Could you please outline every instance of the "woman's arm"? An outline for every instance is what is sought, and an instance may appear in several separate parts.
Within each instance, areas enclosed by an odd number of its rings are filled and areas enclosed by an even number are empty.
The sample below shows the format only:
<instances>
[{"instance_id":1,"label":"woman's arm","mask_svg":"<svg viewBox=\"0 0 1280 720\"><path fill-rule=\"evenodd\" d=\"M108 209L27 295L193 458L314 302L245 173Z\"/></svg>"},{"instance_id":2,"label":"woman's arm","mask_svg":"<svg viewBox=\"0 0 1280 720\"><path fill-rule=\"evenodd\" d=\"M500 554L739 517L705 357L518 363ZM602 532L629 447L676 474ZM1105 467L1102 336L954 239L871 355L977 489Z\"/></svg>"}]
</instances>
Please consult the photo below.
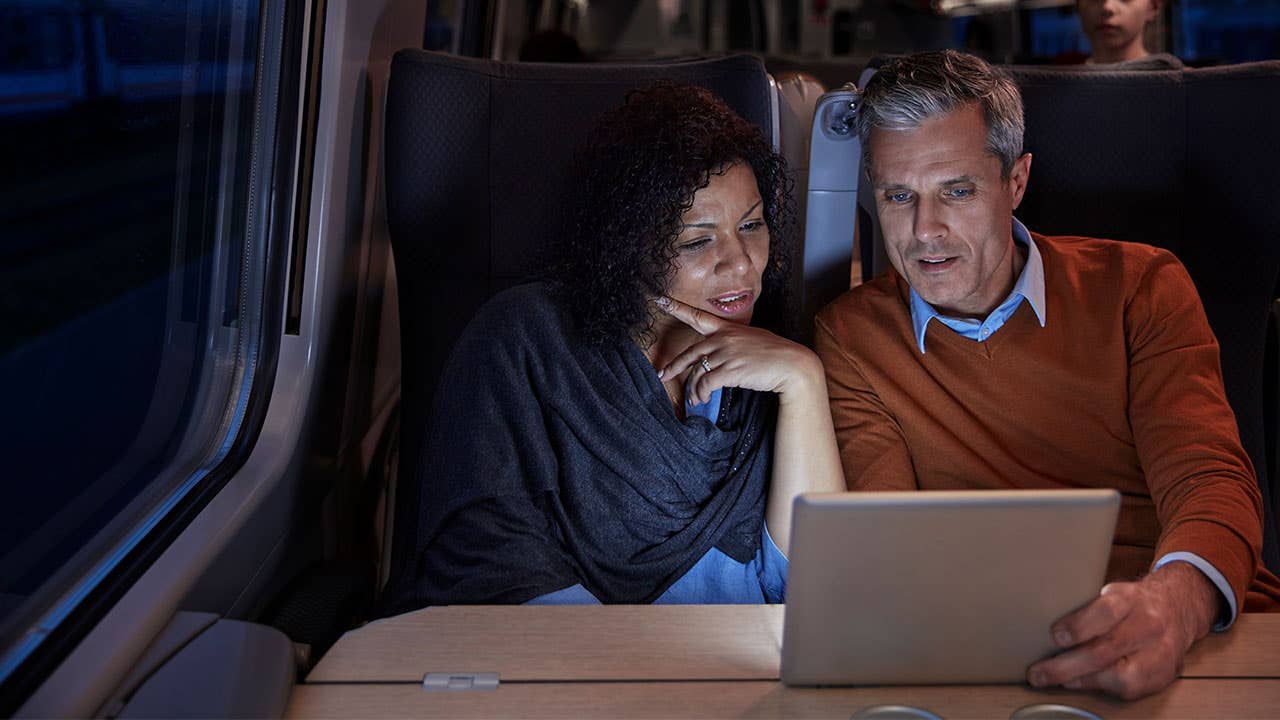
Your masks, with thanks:
<instances>
[{"instance_id":1,"label":"woman's arm","mask_svg":"<svg viewBox=\"0 0 1280 720\"><path fill-rule=\"evenodd\" d=\"M789 551L793 500L798 493L818 491L833 492L845 490L821 362L811 350L765 330L729 321L667 297L657 303L668 313L704 336L660 370L660 376L671 376L692 367L697 376L692 391L699 402L706 402L713 391L730 386L778 394L779 406L771 482L765 517L771 534L783 554Z\"/></svg>"},{"instance_id":2,"label":"woman's arm","mask_svg":"<svg viewBox=\"0 0 1280 720\"><path fill-rule=\"evenodd\" d=\"M776 543L783 554L789 554L793 500L799 493L812 491L831 492L845 491L845 485L835 438L822 366L816 355L806 347L796 345L804 354L803 360L796 363L794 384L779 393L779 413L776 432L771 483L767 504L766 518Z\"/></svg>"}]
</instances>

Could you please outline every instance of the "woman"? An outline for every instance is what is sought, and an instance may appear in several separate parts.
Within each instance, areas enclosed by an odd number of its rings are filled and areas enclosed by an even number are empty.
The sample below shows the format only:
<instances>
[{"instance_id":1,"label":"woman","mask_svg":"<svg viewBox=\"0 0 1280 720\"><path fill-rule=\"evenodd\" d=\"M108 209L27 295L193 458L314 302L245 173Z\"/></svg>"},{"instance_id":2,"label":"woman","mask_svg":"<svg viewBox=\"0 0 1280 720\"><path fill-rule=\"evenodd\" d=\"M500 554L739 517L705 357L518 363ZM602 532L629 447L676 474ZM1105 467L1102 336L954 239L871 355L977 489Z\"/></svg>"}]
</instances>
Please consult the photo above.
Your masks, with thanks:
<instances>
[{"instance_id":1,"label":"woman","mask_svg":"<svg viewBox=\"0 0 1280 720\"><path fill-rule=\"evenodd\" d=\"M420 540L412 573L392 591L396 609L449 603L757 602L782 600L792 500L799 491L843 489L821 366L814 353L763 328L785 317L785 233L791 212L783 163L759 132L706 90L671 83L630 93L623 105L602 117L579 158L581 201L548 282L516 287L493 298L471 321L443 373L427 441Z\"/></svg>"}]
</instances>

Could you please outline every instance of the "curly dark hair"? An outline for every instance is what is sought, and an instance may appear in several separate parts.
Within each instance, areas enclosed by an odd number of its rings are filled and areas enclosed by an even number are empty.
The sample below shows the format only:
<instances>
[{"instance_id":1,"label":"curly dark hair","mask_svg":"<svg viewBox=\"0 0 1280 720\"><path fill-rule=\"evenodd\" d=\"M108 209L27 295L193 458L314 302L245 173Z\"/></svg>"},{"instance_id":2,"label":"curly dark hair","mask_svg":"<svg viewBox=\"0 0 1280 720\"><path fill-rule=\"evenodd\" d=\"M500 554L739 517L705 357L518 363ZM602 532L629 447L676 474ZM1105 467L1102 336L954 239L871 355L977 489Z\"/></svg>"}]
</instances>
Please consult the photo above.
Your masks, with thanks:
<instances>
[{"instance_id":1,"label":"curly dark hair","mask_svg":"<svg viewBox=\"0 0 1280 720\"><path fill-rule=\"evenodd\" d=\"M692 206L695 191L707 186L713 173L719 173L734 162L745 162L753 169L763 202L764 218L770 232L770 250L753 324L789 335L790 300L788 285L794 205L785 163L757 127L747 122L711 92L701 87L664 81L628 93L622 105L602 115L576 157L575 168L579 203L557 245L551 275L558 281L585 338L595 343L628 339L646 345L652 342L653 318L647 298L666 293L675 274L677 253L673 244L681 226L681 215Z\"/></svg>"}]
</instances>

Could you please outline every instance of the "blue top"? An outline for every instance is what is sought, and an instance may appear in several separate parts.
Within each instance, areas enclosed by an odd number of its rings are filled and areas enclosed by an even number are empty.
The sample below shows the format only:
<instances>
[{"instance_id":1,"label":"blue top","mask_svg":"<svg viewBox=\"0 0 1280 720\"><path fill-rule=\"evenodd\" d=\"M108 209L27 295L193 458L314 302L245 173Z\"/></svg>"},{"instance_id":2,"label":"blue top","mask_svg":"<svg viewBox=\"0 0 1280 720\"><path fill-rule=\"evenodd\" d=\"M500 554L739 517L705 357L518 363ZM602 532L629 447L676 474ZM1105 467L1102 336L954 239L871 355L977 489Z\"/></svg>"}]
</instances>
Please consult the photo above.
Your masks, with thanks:
<instances>
[{"instance_id":1,"label":"blue top","mask_svg":"<svg viewBox=\"0 0 1280 720\"><path fill-rule=\"evenodd\" d=\"M741 564L714 546L692 567L655 600L654 604L746 604L779 603L784 601L788 561L772 539L764 522L761 526L761 545L750 562ZM566 605L599 604L599 600L580 583L569 587L542 595L524 603L530 605ZM689 395L686 400L687 419L698 417L714 423L719 413L721 391L715 390L706 404L697 405Z\"/></svg>"},{"instance_id":2,"label":"blue top","mask_svg":"<svg viewBox=\"0 0 1280 720\"><path fill-rule=\"evenodd\" d=\"M936 320L964 337L982 343L1001 328L1025 299L1037 316L1041 327L1045 327L1045 305L1046 285L1042 258L1026 227L1018 219L1012 218L1012 233L1014 241L1027 249L1027 260L1009 296L982 321L944 316L917 294L913 288L909 290L911 318L920 353L925 354L925 334L931 320ZM1180 551L1165 554L1154 563L1153 570L1173 561L1188 562L1201 571L1218 590L1225 602L1226 611L1214 626L1213 630L1224 630L1232 624L1238 613L1236 599L1227 580L1217 568L1195 553Z\"/></svg>"}]
</instances>

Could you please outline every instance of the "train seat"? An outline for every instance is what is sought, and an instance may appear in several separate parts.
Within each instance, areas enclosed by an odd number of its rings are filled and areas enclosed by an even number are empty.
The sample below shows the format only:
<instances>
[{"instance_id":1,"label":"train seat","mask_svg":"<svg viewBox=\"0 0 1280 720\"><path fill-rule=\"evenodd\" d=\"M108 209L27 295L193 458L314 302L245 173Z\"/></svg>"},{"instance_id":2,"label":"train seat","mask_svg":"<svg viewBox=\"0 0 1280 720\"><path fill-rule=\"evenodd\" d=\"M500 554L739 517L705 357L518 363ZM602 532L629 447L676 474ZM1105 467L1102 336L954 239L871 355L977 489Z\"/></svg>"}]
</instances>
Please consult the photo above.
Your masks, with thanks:
<instances>
[{"instance_id":1,"label":"train seat","mask_svg":"<svg viewBox=\"0 0 1280 720\"><path fill-rule=\"evenodd\" d=\"M1280 135L1275 132L1273 119L1280 110L1280 60L1220 67L1176 70L1119 70L1009 66L1004 69L1022 89L1026 120L1025 147L1034 157L1028 190L1016 215L1033 230L1049 234L1075 234L1146 243L1171 250L1181 259L1198 288L1210 323L1219 341L1226 393L1236 415L1243 445L1254 463L1264 503L1265 535L1262 559L1271 570L1280 572L1280 544L1276 543L1280 485L1276 459L1278 384L1273 309L1280 283L1280 205L1274 201L1280 182ZM867 278L887 266L876 222L873 197L863 191L857 212L859 235L873 241Z\"/></svg>"},{"instance_id":2,"label":"train seat","mask_svg":"<svg viewBox=\"0 0 1280 720\"><path fill-rule=\"evenodd\" d=\"M797 213L793 254L793 267L799 271L792 273L791 293L798 300L799 322L802 338L808 342L812 317L821 306L812 298L821 297L828 301L834 297L832 293L815 292L815 288L823 287L824 267L817 260L809 245L810 237L807 229L811 148L810 136L817 104L825 90L822 84L810 74L798 71L785 71L774 75L779 96L779 147L787 162L788 173L792 180Z\"/></svg>"},{"instance_id":3,"label":"train seat","mask_svg":"<svg viewBox=\"0 0 1280 720\"><path fill-rule=\"evenodd\" d=\"M401 445L392 519L390 577L398 577L411 559L403 555L416 541L421 465L420 454L436 378L454 342L478 307L496 292L524 280L560 223L571 156L599 114L620 103L627 89L661 79L690 82L712 89L742 116L776 138L777 105L769 77L758 59L746 55L682 62L607 64L502 63L405 49L394 56L387 95L385 149L388 222L398 287L403 361Z\"/></svg>"}]
</instances>

